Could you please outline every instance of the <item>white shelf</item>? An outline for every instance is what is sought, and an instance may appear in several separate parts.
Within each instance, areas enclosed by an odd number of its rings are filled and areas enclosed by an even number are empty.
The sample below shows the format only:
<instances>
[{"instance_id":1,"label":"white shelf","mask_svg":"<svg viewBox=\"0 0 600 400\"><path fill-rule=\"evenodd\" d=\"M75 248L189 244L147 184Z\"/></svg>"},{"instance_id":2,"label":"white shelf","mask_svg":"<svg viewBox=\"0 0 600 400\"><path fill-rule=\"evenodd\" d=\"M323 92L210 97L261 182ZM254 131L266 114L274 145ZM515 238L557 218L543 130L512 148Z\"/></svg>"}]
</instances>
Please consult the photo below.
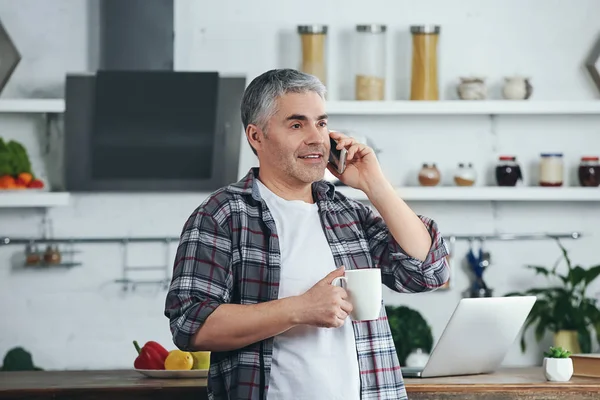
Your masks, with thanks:
<instances>
[{"instance_id":1,"label":"white shelf","mask_svg":"<svg viewBox=\"0 0 600 400\"><path fill-rule=\"evenodd\" d=\"M581 202L586 201L591 202L600 201L600 188L568 187L555 188L535 187L404 187L397 190L398 195L406 201L518 201L541 202ZM367 196L361 191L347 187L338 187L337 190L349 197L363 201L368 200Z\"/></svg>"},{"instance_id":2,"label":"white shelf","mask_svg":"<svg viewBox=\"0 0 600 400\"><path fill-rule=\"evenodd\" d=\"M566 115L573 114L582 114L600 115L600 100L578 101L538 101L528 100L524 101L504 100L489 100L477 101L455 100L440 101L329 101L325 104L328 115L468 115L515 115L562 114Z\"/></svg>"},{"instance_id":3,"label":"white shelf","mask_svg":"<svg viewBox=\"0 0 600 400\"><path fill-rule=\"evenodd\" d=\"M397 189L398 195L406 201L420 201L433 202L454 201L471 202L475 201L532 202L600 202L600 188L565 187L559 188L525 187L403 187ZM19 190L11 191L0 191L0 208L19 208L68 206L70 199L70 192L51 192ZM351 198L361 201L368 201L367 196L361 191L347 187L336 187L338 191Z\"/></svg>"},{"instance_id":4,"label":"white shelf","mask_svg":"<svg viewBox=\"0 0 600 400\"><path fill-rule=\"evenodd\" d=\"M23 189L21 190L0 190L0 208L5 208L9 207L14 208L46 207L65 206L69 204L70 194L66 192L48 192L35 190Z\"/></svg>"},{"instance_id":5,"label":"white shelf","mask_svg":"<svg viewBox=\"0 0 600 400\"><path fill-rule=\"evenodd\" d=\"M65 103L63 99L0 99L0 113L63 113L65 110Z\"/></svg>"}]
</instances>

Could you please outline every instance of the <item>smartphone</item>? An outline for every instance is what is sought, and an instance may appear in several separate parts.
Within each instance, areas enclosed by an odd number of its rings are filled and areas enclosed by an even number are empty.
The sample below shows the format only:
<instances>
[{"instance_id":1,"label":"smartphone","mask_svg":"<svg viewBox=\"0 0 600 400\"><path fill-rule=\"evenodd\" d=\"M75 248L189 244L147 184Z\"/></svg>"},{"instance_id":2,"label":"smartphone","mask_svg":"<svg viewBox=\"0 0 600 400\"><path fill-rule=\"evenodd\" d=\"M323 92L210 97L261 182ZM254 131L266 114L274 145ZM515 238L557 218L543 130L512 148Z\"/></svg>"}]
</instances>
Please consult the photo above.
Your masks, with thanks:
<instances>
[{"instance_id":1,"label":"smartphone","mask_svg":"<svg viewBox=\"0 0 600 400\"><path fill-rule=\"evenodd\" d=\"M330 144L331 150L330 148L329 162L333 164L339 174L343 174L344 170L345 170L346 164L347 150L344 148L340 150L336 149L337 143L334 139L330 137Z\"/></svg>"}]
</instances>

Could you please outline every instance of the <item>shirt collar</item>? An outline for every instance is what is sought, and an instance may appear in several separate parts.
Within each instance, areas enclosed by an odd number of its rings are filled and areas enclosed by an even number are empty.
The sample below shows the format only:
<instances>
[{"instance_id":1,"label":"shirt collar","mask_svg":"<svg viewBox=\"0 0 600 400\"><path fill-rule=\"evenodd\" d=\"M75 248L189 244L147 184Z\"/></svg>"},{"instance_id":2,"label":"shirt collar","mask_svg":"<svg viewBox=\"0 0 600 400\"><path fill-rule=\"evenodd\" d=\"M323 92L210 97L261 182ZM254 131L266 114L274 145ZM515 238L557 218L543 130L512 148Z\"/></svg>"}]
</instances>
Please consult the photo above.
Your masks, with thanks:
<instances>
[{"instance_id":1,"label":"shirt collar","mask_svg":"<svg viewBox=\"0 0 600 400\"><path fill-rule=\"evenodd\" d=\"M246 175L246 176L241 179L237 182L230 185L230 188L234 191L243 195L251 195L255 200L260 201L261 199L259 189L256 181L259 175L259 167L252 167ZM323 200L333 200L335 193L335 186L330 182L323 180L312 183L312 190L314 198L318 201Z\"/></svg>"}]
</instances>

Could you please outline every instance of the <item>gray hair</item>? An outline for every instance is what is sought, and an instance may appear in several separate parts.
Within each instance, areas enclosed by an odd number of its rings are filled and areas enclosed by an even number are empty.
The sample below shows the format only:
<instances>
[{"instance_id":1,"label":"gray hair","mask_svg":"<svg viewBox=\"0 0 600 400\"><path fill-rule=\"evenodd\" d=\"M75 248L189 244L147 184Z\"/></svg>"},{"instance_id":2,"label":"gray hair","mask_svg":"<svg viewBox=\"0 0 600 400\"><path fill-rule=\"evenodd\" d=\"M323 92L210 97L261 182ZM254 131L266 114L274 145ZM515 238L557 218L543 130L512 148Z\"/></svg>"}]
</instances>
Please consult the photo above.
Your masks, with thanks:
<instances>
[{"instance_id":1,"label":"gray hair","mask_svg":"<svg viewBox=\"0 0 600 400\"><path fill-rule=\"evenodd\" d=\"M292 69L272 69L258 76L249 84L244 93L241 104L241 116L244 128L245 130L250 123L258 126L265 132L270 118L277 112L276 105L277 99L287 93L304 93L312 91L325 99L326 87L317 77ZM251 146L253 153L257 154L256 150Z\"/></svg>"}]
</instances>

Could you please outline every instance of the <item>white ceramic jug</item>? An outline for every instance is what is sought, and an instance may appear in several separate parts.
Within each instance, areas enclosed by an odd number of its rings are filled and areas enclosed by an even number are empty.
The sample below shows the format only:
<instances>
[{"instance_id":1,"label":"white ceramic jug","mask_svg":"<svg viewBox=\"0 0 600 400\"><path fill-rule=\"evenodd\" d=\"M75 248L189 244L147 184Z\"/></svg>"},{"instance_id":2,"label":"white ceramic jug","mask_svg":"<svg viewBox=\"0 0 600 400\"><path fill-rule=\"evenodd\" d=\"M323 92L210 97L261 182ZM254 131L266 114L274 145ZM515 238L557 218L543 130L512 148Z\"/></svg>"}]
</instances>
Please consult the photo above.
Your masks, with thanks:
<instances>
[{"instance_id":1,"label":"white ceramic jug","mask_svg":"<svg viewBox=\"0 0 600 400\"><path fill-rule=\"evenodd\" d=\"M530 82L530 78L518 76L512 77L506 77L502 90L503 98L511 100L520 100L529 99L532 93L533 88Z\"/></svg>"}]
</instances>

